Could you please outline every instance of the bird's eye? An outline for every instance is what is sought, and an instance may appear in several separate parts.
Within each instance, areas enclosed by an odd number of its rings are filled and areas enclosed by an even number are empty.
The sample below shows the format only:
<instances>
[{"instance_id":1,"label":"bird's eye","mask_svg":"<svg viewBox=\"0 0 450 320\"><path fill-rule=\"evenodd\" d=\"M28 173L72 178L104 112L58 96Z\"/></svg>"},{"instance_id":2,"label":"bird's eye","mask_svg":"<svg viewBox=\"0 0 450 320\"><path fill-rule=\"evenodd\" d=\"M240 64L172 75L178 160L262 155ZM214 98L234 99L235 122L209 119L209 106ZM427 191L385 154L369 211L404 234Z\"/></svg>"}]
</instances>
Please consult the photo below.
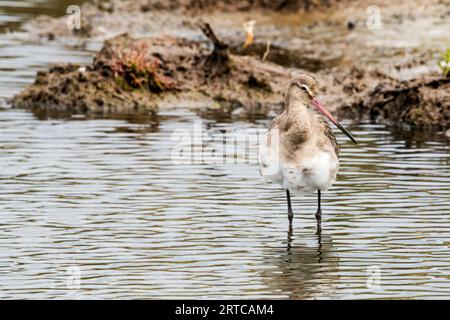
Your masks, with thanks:
<instances>
[{"instance_id":1,"label":"bird's eye","mask_svg":"<svg viewBox=\"0 0 450 320\"><path fill-rule=\"evenodd\" d=\"M301 89L305 92L307 92L307 88L305 86L301 86Z\"/></svg>"}]
</instances>

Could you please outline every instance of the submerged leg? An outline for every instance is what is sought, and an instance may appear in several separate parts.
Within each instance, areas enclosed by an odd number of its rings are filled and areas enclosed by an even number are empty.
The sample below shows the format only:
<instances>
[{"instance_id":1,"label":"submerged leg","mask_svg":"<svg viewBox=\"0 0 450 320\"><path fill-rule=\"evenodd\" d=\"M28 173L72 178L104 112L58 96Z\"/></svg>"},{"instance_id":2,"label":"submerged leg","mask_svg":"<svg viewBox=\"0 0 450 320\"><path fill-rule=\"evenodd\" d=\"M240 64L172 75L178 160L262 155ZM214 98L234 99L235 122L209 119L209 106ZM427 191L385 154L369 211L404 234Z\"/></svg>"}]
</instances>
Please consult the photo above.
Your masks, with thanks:
<instances>
[{"instance_id":1,"label":"submerged leg","mask_svg":"<svg viewBox=\"0 0 450 320\"><path fill-rule=\"evenodd\" d=\"M321 214L322 216L321 207L321 190L318 190L318 207L317 211L315 215L317 222L317 234L320 234L321 232Z\"/></svg>"},{"instance_id":2,"label":"submerged leg","mask_svg":"<svg viewBox=\"0 0 450 320\"><path fill-rule=\"evenodd\" d=\"M292 209L290 197L290 193L288 189L286 189L286 193L288 206L288 212L289 226L290 231L292 228L293 213Z\"/></svg>"},{"instance_id":3,"label":"submerged leg","mask_svg":"<svg viewBox=\"0 0 450 320\"><path fill-rule=\"evenodd\" d=\"M292 243L292 239L293 233L292 226L290 226L287 234L287 251L290 252L291 250Z\"/></svg>"}]
</instances>

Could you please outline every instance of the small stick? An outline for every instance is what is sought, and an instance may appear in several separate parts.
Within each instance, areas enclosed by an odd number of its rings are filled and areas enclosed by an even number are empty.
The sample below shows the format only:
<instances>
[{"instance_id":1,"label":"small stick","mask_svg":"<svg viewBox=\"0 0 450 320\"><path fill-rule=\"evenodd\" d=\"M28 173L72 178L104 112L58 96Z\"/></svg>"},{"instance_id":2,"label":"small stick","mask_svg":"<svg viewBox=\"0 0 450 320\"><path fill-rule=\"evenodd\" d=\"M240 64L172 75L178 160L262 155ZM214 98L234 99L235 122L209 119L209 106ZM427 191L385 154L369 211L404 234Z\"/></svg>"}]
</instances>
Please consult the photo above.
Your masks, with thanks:
<instances>
[{"instance_id":1,"label":"small stick","mask_svg":"<svg viewBox=\"0 0 450 320\"><path fill-rule=\"evenodd\" d=\"M266 49L262 57L262 61L265 61L267 58L270 52L271 41L269 40L268 39Z\"/></svg>"}]
</instances>

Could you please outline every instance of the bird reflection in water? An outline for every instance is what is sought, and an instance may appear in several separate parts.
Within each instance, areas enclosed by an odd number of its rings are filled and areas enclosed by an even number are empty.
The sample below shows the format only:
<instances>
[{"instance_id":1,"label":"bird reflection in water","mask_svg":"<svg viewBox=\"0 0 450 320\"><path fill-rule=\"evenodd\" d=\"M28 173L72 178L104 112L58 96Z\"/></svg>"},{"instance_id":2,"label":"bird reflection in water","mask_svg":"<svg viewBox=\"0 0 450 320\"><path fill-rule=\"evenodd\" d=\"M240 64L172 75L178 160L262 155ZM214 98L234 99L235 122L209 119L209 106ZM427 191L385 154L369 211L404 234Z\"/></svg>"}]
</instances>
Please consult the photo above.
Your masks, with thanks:
<instances>
[{"instance_id":1,"label":"bird reflection in water","mask_svg":"<svg viewBox=\"0 0 450 320\"><path fill-rule=\"evenodd\" d=\"M324 235L320 232L313 237L307 237L303 234L295 237L291 228L287 234L287 246L278 252L270 252L267 263L271 265L273 268L263 271L262 276L263 282L271 291L274 295L289 299L308 299L327 298L333 295L337 290L337 281L339 278L339 259L335 256L331 237ZM296 240L303 242L298 244Z\"/></svg>"}]
</instances>

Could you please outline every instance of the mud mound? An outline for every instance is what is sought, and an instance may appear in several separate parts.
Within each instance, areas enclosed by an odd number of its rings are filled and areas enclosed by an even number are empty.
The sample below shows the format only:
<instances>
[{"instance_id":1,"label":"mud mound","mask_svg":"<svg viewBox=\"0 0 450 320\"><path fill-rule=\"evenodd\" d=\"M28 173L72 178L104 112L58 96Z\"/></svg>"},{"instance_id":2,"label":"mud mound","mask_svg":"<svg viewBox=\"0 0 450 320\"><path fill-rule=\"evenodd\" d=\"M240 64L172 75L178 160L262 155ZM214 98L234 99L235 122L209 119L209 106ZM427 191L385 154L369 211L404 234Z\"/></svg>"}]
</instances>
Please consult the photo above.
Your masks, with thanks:
<instances>
[{"instance_id":1,"label":"mud mound","mask_svg":"<svg viewBox=\"0 0 450 320\"><path fill-rule=\"evenodd\" d=\"M282 102L282 89L290 74L290 70L249 57L234 56L228 53L228 46L217 39L208 25L203 25L202 30L213 44L212 48L207 46L202 42L189 41L184 39L167 37L135 40L125 34L105 42L103 49L97 54L91 66L83 67L72 65L61 65L52 67L49 71L39 72L35 82L13 98L11 102L13 107L30 109L39 114L47 114L51 116L78 114L105 116L116 114L135 114L148 115L155 114L166 98L172 99L176 97L180 104L186 104L186 96L200 95L209 99L211 108L203 108L205 112L222 112L231 113L240 108L243 112L251 114L265 114L269 109L280 107Z\"/></svg>"},{"instance_id":2,"label":"mud mound","mask_svg":"<svg viewBox=\"0 0 450 320\"><path fill-rule=\"evenodd\" d=\"M125 90L96 70L75 65L69 64L55 66L46 71L38 72L35 83L12 98L12 107L29 109L41 117L57 116L62 117L79 114L103 117L112 114L127 114L132 110L134 114L147 115L153 115L156 110L156 106L139 92Z\"/></svg>"},{"instance_id":3,"label":"mud mound","mask_svg":"<svg viewBox=\"0 0 450 320\"><path fill-rule=\"evenodd\" d=\"M395 81L393 80L381 82L372 90L366 95L355 102L353 106L355 111L359 116L366 117L375 122L388 122L392 124L405 124L417 127L428 128L448 128L450 124L450 78L428 76L408 81Z\"/></svg>"}]
</instances>

